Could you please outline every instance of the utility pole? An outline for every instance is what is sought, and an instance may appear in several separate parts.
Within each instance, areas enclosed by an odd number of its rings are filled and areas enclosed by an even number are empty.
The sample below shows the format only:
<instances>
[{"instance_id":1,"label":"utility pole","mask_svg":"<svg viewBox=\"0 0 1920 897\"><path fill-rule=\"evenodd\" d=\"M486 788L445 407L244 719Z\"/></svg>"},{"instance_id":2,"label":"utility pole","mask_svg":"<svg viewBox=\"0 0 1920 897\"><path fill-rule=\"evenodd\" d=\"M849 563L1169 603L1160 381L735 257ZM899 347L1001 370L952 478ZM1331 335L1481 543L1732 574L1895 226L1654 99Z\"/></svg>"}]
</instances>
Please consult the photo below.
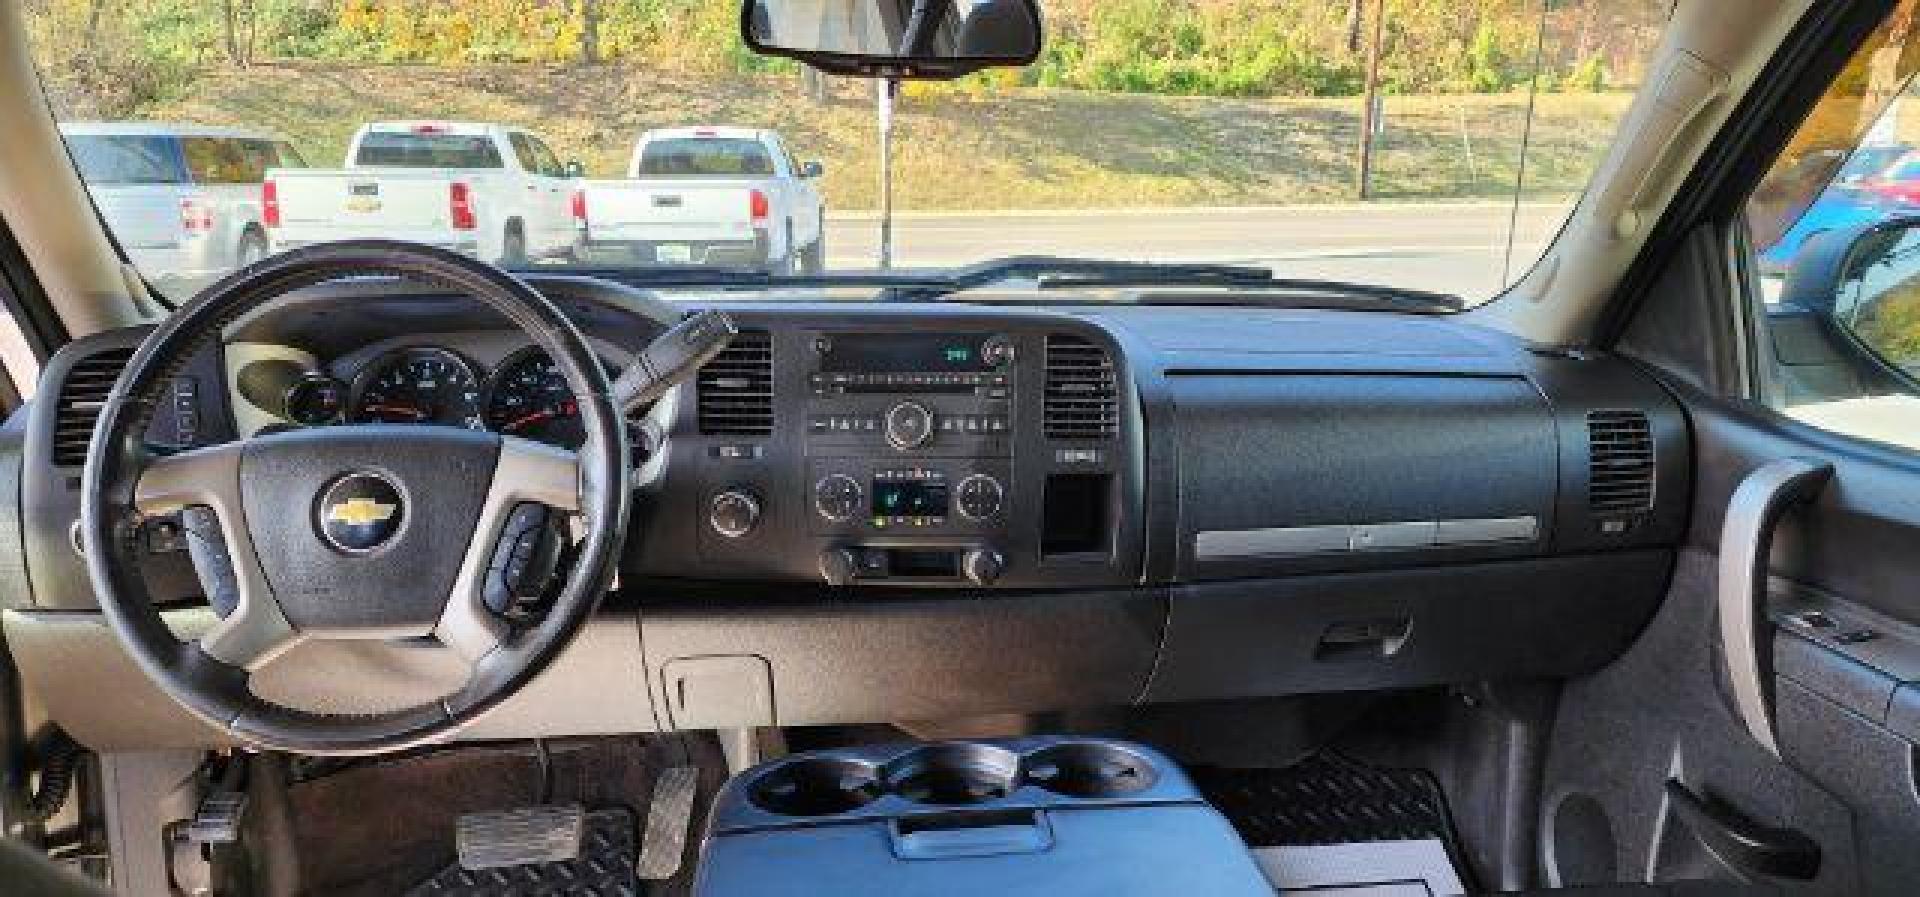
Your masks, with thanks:
<instances>
[{"instance_id":1,"label":"utility pole","mask_svg":"<svg viewBox=\"0 0 1920 897\"><path fill-rule=\"evenodd\" d=\"M1377 128L1379 65L1382 51L1385 5L1385 0L1375 0L1373 13L1374 25L1366 63L1365 88L1359 141L1359 158L1356 174L1356 188L1359 199L1370 199L1374 133Z\"/></svg>"},{"instance_id":2,"label":"utility pole","mask_svg":"<svg viewBox=\"0 0 1920 897\"><path fill-rule=\"evenodd\" d=\"M881 207L879 245L877 267L882 270L890 269L892 264L892 176L891 143L894 103L899 83L896 78L887 78L877 82L877 106L879 146L879 170Z\"/></svg>"}]
</instances>

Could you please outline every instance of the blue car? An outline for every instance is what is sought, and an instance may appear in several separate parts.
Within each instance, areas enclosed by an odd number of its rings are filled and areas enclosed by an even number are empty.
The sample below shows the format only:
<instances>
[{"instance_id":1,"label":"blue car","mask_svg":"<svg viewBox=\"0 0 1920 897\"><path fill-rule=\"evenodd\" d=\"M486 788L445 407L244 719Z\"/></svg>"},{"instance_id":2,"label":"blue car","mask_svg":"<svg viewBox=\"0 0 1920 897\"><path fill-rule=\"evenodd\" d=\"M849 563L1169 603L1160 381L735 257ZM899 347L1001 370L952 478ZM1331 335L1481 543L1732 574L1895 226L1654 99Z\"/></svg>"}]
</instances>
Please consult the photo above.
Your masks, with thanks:
<instances>
[{"instance_id":1,"label":"blue car","mask_svg":"<svg viewBox=\"0 0 1920 897\"><path fill-rule=\"evenodd\" d=\"M1847 183L1835 183L1822 193L1775 243L1759 254L1760 273L1767 275L1784 274L1802 245L1812 236L1827 231L1875 221L1912 207L1875 192Z\"/></svg>"}]
</instances>

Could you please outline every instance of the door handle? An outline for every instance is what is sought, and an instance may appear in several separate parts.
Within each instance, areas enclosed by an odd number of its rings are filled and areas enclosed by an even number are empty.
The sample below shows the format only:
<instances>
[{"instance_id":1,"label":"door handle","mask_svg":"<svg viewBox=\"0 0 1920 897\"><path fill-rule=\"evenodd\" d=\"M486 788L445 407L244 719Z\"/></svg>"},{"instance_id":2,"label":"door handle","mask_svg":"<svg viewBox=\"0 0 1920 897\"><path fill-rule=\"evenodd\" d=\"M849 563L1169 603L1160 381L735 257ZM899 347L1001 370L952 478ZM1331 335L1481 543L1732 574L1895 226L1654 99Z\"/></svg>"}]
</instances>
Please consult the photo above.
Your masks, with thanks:
<instances>
[{"instance_id":1,"label":"door handle","mask_svg":"<svg viewBox=\"0 0 1920 897\"><path fill-rule=\"evenodd\" d=\"M1737 871L1751 875L1758 874L1805 881L1817 877L1822 857L1819 844L1798 830L1764 825L1723 804L1703 799L1675 778L1664 783L1669 805L1679 819L1716 857Z\"/></svg>"},{"instance_id":2,"label":"door handle","mask_svg":"<svg viewBox=\"0 0 1920 897\"><path fill-rule=\"evenodd\" d=\"M1773 725L1770 668L1772 632L1764 614L1771 542L1776 525L1788 509L1815 496L1833 476L1831 464L1795 458L1785 458L1768 463L1751 472L1733 492L1723 523L1719 547L1717 594L1720 642L1737 713L1748 732L1761 746L1777 757L1780 753Z\"/></svg>"}]
</instances>

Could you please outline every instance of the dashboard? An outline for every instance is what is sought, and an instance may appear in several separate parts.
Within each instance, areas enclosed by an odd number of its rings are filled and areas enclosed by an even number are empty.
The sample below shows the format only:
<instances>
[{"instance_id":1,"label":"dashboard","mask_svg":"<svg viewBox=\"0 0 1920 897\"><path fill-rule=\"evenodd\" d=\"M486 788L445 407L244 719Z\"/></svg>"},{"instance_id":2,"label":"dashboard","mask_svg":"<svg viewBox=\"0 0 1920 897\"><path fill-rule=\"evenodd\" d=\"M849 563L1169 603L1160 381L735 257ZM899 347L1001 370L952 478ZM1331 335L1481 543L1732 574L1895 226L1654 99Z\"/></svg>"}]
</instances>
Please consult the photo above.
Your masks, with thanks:
<instances>
[{"instance_id":1,"label":"dashboard","mask_svg":"<svg viewBox=\"0 0 1920 897\"><path fill-rule=\"evenodd\" d=\"M1081 303L1053 292L1022 304L855 303L714 293L668 301L557 277L536 284L567 311L613 375L656 335L694 309L725 309L741 333L693 378L632 418L637 484L617 588L556 670L479 732L486 735L880 721L1575 674L1616 657L1657 607L1689 509L1692 449L1685 416L1661 383L1622 357L1533 347L1455 318L1357 312ZM240 321L180 369L170 399L156 407L148 441L181 448L289 428L367 422L487 429L564 446L578 443L570 394L526 338L463 298L377 281L312 290ZM96 618L83 565L69 544L89 412L143 332L131 329L77 340L48 365L42 396L0 436L0 488L11 475L21 496L16 527L31 588L7 597L9 637L30 676L58 667L75 619ZM182 614L202 606L199 583L176 534L145 532L150 590ZM125 718L92 712L77 691L63 710L90 716L99 740L135 739ZM367 679L404 692L403 664L385 657ZM606 681L632 684L608 701Z\"/></svg>"}]
</instances>

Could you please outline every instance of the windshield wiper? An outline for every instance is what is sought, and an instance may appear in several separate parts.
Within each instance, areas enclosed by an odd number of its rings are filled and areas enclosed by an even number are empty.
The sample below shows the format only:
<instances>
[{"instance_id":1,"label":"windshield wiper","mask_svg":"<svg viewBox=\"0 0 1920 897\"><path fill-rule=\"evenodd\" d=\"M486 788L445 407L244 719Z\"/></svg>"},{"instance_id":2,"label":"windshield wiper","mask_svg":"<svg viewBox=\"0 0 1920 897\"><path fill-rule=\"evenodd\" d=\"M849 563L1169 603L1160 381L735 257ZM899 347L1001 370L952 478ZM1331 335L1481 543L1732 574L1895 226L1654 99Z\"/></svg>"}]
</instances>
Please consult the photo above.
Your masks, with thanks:
<instances>
[{"instance_id":1,"label":"windshield wiper","mask_svg":"<svg viewBox=\"0 0 1920 897\"><path fill-rule=\"evenodd\" d=\"M1032 279L1038 289L1192 288L1206 292L1145 292L1132 299L1137 304L1170 305L1263 305L1276 307L1386 309L1425 312L1453 312L1465 307L1461 297L1432 291L1330 280L1276 277L1269 268L1226 264L1113 261L1043 256L1017 256L954 269L943 282L895 288L889 298L930 301L952 293L1017 279Z\"/></svg>"},{"instance_id":2,"label":"windshield wiper","mask_svg":"<svg viewBox=\"0 0 1920 897\"><path fill-rule=\"evenodd\" d=\"M950 269L852 271L811 274L782 274L751 266L678 265L592 268L569 267L566 273L601 277L639 287L706 287L727 290L743 289L865 287L878 289L883 301L922 302L942 301L961 293L1012 281L1027 280L1038 290L1148 288L1130 300L1137 304L1178 305L1263 305L1275 307L1383 309L1432 313L1457 311L1465 306L1460 297L1429 291L1327 280L1275 277L1269 268L1228 264L1122 261L1034 255L1008 257ZM1193 292L1153 291L1183 287Z\"/></svg>"}]
</instances>

